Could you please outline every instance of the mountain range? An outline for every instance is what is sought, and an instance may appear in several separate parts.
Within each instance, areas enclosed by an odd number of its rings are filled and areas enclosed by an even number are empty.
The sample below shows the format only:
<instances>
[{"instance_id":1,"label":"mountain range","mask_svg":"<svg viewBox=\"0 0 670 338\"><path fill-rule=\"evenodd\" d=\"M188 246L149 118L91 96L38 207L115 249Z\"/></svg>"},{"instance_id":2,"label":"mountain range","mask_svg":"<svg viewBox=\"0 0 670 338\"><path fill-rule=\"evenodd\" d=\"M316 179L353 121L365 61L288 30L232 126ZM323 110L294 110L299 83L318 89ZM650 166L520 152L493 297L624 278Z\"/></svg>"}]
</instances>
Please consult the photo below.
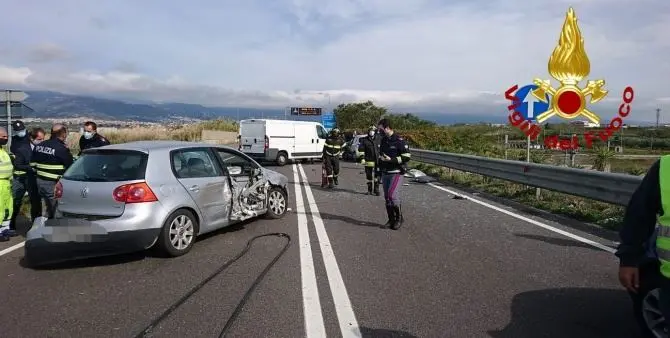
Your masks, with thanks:
<instances>
[{"instance_id":1,"label":"mountain range","mask_svg":"<svg viewBox=\"0 0 670 338\"><path fill-rule=\"evenodd\" d=\"M23 102L25 107L13 107L14 114L29 118L47 118L51 119L85 117L104 120L151 122L163 123L184 120L205 120L221 118L226 118L235 120L253 118L286 118L305 120L320 120L319 116L310 117L304 116L287 116L284 109L264 109L237 107L209 107L196 104L172 103L134 102L88 96L71 95L50 91L25 91L30 96ZM502 112L498 114L474 114L415 112L410 112L419 117L443 125L463 123L507 123L507 112Z\"/></svg>"}]
</instances>

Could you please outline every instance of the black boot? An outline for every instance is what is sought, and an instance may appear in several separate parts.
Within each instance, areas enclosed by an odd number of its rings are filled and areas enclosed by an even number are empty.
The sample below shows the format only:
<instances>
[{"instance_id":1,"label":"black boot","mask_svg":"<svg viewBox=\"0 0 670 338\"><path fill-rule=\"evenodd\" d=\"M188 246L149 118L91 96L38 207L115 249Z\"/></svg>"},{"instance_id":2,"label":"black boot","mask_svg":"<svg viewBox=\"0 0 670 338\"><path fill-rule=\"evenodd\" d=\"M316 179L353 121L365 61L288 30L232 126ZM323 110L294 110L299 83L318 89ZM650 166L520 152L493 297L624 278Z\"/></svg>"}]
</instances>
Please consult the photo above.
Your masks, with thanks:
<instances>
[{"instance_id":1,"label":"black boot","mask_svg":"<svg viewBox=\"0 0 670 338\"><path fill-rule=\"evenodd\" d=\"M395 226L395 216L394 211L392 206L388 206L387 204L386 208L388 219L387 223L379 227L383 229L392 228Z\"/></svg>"},{"instance_id":2,"label":"black boot","mask_svg":"<svg viewBox=\"0 0 670 338\"><path fill-rule=\"evenodd\" d=\"M329 177L328 180L328 188L332 189L334 187L333 184L334 179L331 177Z\"/></svg>"},{"instance_id":3,"label":"black boot","mask_svg":"<svg viewBox=\"0 0 670 338\"><path fill-rule=\"evenodd\" d=\"M370 195L373 193L373 189L372 188L373 184L370 182L368 182L367 185L368 191L367 189L367 194Z\"/></svg>"},{"instance_id":4,"label":"black boot","mask_svg":"<svg viewBox=\"0 0 670 338\"><path fill-rule=\"evenodd\" d=\"M376 182L374 184L374 194L377 196L381 195L380 194L379 188L379 184L380 183Z\"/></svg>"},{"instance_id":5,"label":"black boot","mask_svg":"<svg viewBox=\"0 0 670 338\"><path fill-rule=\"evenodd\" d=\"M391 228L394 230L398 230L402 225L404 221L404 218L401 211L401 207L399 206L393 206L392 209L393 209L394 219L395 222Z\"/></svg>"},{"instance_id":6,"label":"black boot","mask_svg":"<svg viewBox=\"0 0 670 338\"><path fill-rule=\"evenodd\" d=\"M336 176L334 176L333 181L334 181L334 185L338 185L338 177Z\"/></svg>"}]
</instances>

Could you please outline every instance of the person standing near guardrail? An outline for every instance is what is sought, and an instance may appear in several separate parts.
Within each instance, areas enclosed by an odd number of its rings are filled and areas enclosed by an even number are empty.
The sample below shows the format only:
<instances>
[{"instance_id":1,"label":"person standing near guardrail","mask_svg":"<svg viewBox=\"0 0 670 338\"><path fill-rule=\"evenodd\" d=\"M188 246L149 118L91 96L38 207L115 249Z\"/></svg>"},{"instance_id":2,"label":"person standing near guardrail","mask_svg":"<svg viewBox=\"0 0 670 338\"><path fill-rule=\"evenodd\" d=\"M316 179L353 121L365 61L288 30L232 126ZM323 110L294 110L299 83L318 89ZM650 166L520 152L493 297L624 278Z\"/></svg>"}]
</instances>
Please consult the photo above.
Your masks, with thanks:
<instances>
[{"instance_id":1,"label":"person standing near guardrail","mask_svg":"<svg viewBox=\"0 0 670 338\"><path fill-rule=\"evenodd\" d=\"M380 144L379 163L380 170L382 174L381 180L382 182L388 220L389 221L380 228L390 228L397 231L401 226L404 220L402 213L401 204L399 198L399 190L402 185L403 177L406 171L406 165L409 161L411 156L407 142L401 137L395 134L388 119L381 119L378 124L379 133L383 136Z\"/></svg>"},{"instance_id":2,"label":"person standing near guardrail","mask_svg":"<svg viewBox=\"0 0 670 338\"><path fill-rule=\"evenodd\" d=\"M670 154L662 157L651 166L640 185L632 196L626 210L623 225L619 233L621 242L615 255L620 258L619 281L630 293L635 294L640 290L640 283L641 267L646 269L650 262L654 269L659 269L661 277L660 297L659 308L666 319L665 323L669 326L670 310ZM649 250L655 251L656 258L650 259Z\"/></svg>"},{"instance_id":3,"label":"person standing near guardrail","mask_svg":"<svg viewBox=\"0 0 670 338\"><path fill-rule=\"evenodd\" d=\"M11 189L11 181L13 173L13 166L10 155L4 148L8 142L9 138L8 132L4 127L0 127L0 241L8 241L10 236L8 235L11 217L13 210L13 199Z\"/></svg>"},{"instance_id":4,"label":"person standing near guardrail","mask_svg":"<svg viewBox=\"0 0 670 338\"><path fill-rule=\"evenodd\" d=\"M381 141L381 137L378 137L375 132L377 128L371 125L368 130L368 136L360 139L357 151L357 156L360 163L364 165L367 182L367 195L372 195L373 193L378 197L380 194L379 189L380 179L380 175L378 175L378 167L379 149Z\"/></svg>"},{"instance_id":5,"label":"person standing near guardrail","mask_svg":"<svg viewBox=\"0 0 670 338\"><path fill-rule=\"evenodd\" d=\"M54 218L55 215L56 201L54 197L54 191L56 183L59 179L74 161L72 154L65 144L68 133L66 127L61 124L54 124L51 130L51 134L50 139L39 144L34 147L31 162L36 171L37 183L39 194L46 202L48 218Z\"/></svg>"}]
</instances>

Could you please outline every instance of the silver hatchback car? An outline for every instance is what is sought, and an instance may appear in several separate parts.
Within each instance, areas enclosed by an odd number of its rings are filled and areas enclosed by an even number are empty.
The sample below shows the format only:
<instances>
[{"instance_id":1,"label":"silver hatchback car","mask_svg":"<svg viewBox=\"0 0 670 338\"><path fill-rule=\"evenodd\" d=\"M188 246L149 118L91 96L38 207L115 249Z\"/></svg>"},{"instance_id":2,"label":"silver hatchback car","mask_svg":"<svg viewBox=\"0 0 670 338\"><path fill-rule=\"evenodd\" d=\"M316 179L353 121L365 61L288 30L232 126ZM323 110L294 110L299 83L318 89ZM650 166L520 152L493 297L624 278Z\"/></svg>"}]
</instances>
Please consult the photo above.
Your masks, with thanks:
<instances>
[{"instance_id":1,"label":"silver hatchback car","mask_svg":"<svg viewBox=\"0 0 670 338\"><path fill-rule=\"evenodd\" d=\"M138 251L155 247L170 256L180 256L191 250L197 236L261 215L278 219L285 215L288 205L287 176L262 167L247 155L228 147L209 144L174 141L140 141L85 150L82 155L64 174L55 186L55 195L58 200L56 217L48 220L38 219L28 233L25 245L25 257L29 264L42 264L65 260Z\"/></svg>"}]
</instances>

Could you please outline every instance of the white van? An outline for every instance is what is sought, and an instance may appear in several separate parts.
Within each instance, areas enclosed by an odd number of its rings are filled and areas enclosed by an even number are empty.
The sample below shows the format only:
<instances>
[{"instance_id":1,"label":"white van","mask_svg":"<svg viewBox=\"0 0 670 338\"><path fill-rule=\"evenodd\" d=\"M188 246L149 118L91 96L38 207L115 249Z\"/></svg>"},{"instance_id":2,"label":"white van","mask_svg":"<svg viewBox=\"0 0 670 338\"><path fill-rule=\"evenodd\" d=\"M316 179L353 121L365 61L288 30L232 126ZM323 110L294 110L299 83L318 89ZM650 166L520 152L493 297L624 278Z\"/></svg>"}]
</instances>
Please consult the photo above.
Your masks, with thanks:
<instances>
[{"instance_id":1,"label":"white van","mask_svg":"<svg viewBox=\"0 0 670 338\"><path fill-rule=\"evenodd\" d=\"M302 159L321 159L323 147L328 134L323 126L319 122L303 121L257 119L240 120L239 141L239 150L258 161L274 161L281 166L285 165L289 160Z\"/></svg>"}]
</instances>

